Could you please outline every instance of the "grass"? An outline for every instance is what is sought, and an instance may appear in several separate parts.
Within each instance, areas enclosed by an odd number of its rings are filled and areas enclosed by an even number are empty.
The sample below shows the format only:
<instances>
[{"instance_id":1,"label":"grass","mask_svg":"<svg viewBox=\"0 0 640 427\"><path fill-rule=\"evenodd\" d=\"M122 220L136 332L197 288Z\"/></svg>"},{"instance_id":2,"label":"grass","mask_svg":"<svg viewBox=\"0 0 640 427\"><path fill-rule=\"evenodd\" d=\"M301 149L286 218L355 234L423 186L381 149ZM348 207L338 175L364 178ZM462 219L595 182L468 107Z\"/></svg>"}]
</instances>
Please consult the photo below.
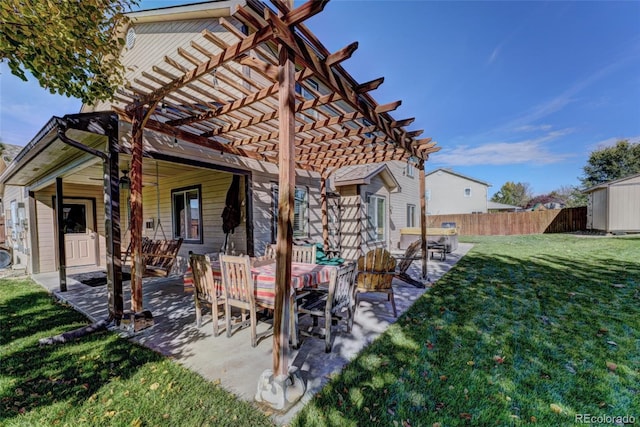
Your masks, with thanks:
<instances>
[{"instance_id":1,"label":"grass","mask_svg":"<svg viewBox=\"0 0 640 427\"><path fill-rule=\"evenodd\" d=\"M208 381L166 358L106 331L96 333L67 344L39 347L38 339L74 329L87 324L87 320L72 309L55 303L47 293L30 280L0 280L0 426L165 426L268 426L273 424L263 413Z\"/></svg>"},{"instance_id":2,"label":"grass","mask_svg":"<svg viewBox=\"0 0 640 427\"><path fill-rule=\"evenodd\" d=\"M582 238L570 235L538 235L466 238L476 246L465 257L375 342L361 353L300 412L292 424L298 426L380 426L531 425L554 426L576 425L576 415L633 416L640 421L640 238Z\"/></svg>"}]
</instances>

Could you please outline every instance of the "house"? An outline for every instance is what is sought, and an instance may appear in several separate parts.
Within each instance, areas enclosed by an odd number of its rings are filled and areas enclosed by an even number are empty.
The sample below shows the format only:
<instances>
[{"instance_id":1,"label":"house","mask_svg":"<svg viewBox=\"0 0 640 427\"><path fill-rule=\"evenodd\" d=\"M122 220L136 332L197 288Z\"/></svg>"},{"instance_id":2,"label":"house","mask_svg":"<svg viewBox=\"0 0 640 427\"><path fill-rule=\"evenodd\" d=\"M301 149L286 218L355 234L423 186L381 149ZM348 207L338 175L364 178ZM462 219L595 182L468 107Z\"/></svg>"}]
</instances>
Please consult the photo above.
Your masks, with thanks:
<instances>
[{"instance_id":1,"label":"house","mask_svg":"<svg viewBox=\"0 0 640 427\"><path fill-rule=\"evenodd\" d=\"M409 162L390 161L383 163L342 167L332 175L332 185L340 197L341 215L340 219L341 255L348 259L355 259L371 249L378 247L394 250L400 248L400 228L415 227L419 222L419 199L420 195L418 173L414 165Z\"/></svg>"},{"instance_id":2,"label":"house","mask_svg":"<svg viewBox=\"0 0 640 427\"><path fill-rule=\"evenodd\" d=\"M522 210L522 208L518 206L501 203L495 202L489 200L487 203L488 212L490 213L505 212L516 212Z\"/></svg>"},{"instance_id":3,"label":"house","mask_svg":"<svg viewBox=\"0 0 640 427\"><path fill-rule=\"evenodd\" d=\"M456 172L450 169L440 168L425 174L426 185L427 213L432 215L453 214L488 213L488 189L491 184Z\"/></svg>"},{"instance_id":4,"label":"house","mask_svg":"<svg viewBox=\"0 0 640 427\"><path fill-rule=\"evenodd\" d=\"M591 187L583 192L588 196L587 206L587 229L597 231L613 233L640 232L640 173L622 178Z\"/></svg>"},{"instance_id":5,"label":"house","mask_svg":"<svg viewBox=\"0 0 640 427\"><path fill-rule=\"evenodd\" d=\"M126 43L121 56L128 84L119 90L113 101L83 106L80 113L51 118L0 176L0 182L5 185L3 198L15 224L20 224L25 243L14 251L14 263L24 265L29 273L60 272L62 283L66 268L93 268L120 269L115 261L135 234L154 239L184 239L175 272L184 271L188 252L219 252L228 237L227 247L232 252L259 255L277 238L280 183L295 180L292 228L293 238L324 241L326 222L321 209L332 198L325 184L331 172L344 166L396 161L400 171L411 157L422 163L439 148L429 139L417 140L403 128L413 119L394 120L390 113L400 102L379 105L370 94L382 81L356 82L341 65L356 48L355 44L332 55L302 22L322 10L325 2L310 2L286 20L260 1L222 0L129 13L131 25L122 33ZM240 224L227 237L222 231L222 211L234 176L240 179ZM283 107L278 104L280 70L292 63L289 73L291 103ZM278 163L284 140L292 161L285 167ZM293 61L277 57L277 46L286 46L294 55ZM284 113L293 132L281 130ZM288 37L282 35L286 27L298 29ZM396 240L390 225L389 244Z\"/></svg>"}]
</instances>

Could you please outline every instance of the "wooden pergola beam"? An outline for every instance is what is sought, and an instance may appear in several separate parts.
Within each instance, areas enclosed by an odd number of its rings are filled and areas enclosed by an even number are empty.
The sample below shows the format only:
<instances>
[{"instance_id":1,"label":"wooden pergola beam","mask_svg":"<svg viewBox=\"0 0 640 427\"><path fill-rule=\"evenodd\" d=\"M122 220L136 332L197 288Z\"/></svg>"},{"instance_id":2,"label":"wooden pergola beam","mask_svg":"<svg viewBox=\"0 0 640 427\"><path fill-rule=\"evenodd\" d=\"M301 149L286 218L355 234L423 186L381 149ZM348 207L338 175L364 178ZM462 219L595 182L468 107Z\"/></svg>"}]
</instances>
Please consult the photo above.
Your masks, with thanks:
<instances>
[{"instance_id":1,"label":"wooden pergola beam","mask_svg":"<svg viewBox=\"0 0 640 427\"><path fill-rule=\"evenodd\" d=\"M269 27L264 27L224 50L217 55L181 76L172 81L166 85L147 95L137 100L139 104L144 105L163 98L169 93L193 81L210 72L224 63L234 59L256 47L264 42L273 38L273 30ZM131 104L126 107L127 111L132 111L135 105Z\"/></svg>"},{"instance_id":2,"label":"wooden pergola beam","mask_svg":"<svg viewBox=\"0 0 640 427\"><path fill-rule=\"evenodd\" d=\"M362 94L377 89L384 81L384 77L380 77L380 78L361 84L357 86L356 85L355 92L358 94Z\"/></svg>"},{"instance_id":3,"label":"wooden pergola beam","mask_svg":"<svg viewBox=\"0 0 640 427\"><path fill-rule=\"evenodd\" d=\"M379 114L396 110L402 103L402 102L403 101L400 100L386 104L377 106L374 111L375 111L375 113Z\"/></svg>"},{"instance_id":4,"label":"wooden pergola beam","mask_svg":"<svg viewBox=\"0 0 640 427\"><path fill-rule=\"evenodd\" d=\"M326 58L325 63L327 66L331 66L337 64L346 60L350 58L357 49L358 47L358 42L354 42L334 53L330 55Z\"/></svg>"}]
</instances>

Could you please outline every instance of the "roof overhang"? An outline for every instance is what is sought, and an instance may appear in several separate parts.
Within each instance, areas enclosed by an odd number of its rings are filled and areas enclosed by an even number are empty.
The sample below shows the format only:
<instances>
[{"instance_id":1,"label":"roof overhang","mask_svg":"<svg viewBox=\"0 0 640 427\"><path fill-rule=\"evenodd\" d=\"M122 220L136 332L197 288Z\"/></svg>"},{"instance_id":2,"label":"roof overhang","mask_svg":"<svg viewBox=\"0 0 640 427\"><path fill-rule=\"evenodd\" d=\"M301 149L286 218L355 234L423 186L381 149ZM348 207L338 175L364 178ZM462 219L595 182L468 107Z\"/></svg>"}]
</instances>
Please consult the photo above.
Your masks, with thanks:
<instances>
[{"instance_id":1,"label":"roof overhang","mask_svg":"<svg viewBox=\"0 0 640 427\"><path fill-rule=\"evenodd\" d=\"M370 185L374 177L379 176L387 188L392 192L400 191L400 187L399 183L389 168L386 164L381 164L363 174L363 175L356 178L351 178L343 179L339 178L335 179L334 184L335 187L340 187L352 185Z\"/></svg>"},{"instance_id":2,"label":"roof overhang","mask_svg":"<svg viewBox=\"0 0 640 427\"><path fill-rule=\"evenodd\" d=\"M0 176L0 183L7 185L24 186L33 191L53 183L56 177L70 176L101 161L100 154L106 153L107 145L107 134L112 131L117 132L117 116L112 113L90 113L69 115L62 117L52 117L36 136L23 149L5 171ZM79 144L70 146L69 141ZM115 129L111 129L115 124Z\"/></svg>"},{"instance_id":3,"label":"roof overhang","mask_svg":"<svg viewBox=\"0 0 640 427\"><path fill-rule=\"evenodd\" d=\"M231 15L236 6L244 4L244 0L223 0L221 1L213 1L176 6L158 8L128 13L126 14L130 19L133 24L139 23L160 22L168 22L182 20L217 18Z\"/></svg>"}]
</instances>

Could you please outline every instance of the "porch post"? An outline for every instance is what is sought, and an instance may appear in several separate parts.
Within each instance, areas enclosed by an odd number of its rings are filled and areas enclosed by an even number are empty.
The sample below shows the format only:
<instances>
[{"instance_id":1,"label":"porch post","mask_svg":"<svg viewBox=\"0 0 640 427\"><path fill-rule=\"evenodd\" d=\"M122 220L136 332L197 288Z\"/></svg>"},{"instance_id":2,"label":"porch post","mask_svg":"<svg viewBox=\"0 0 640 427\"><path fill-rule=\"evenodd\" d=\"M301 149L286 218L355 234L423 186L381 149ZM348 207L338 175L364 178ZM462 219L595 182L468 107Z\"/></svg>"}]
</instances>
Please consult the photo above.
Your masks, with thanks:
<instances>
[{"instance_id":1,"label":"porch post","mask_svg":"<svg viewBox=\"0 0 640 427\"><path fill-rule=\"evenodd\" d=\"M58 254L59 272L60 292L67 292L66 271L66 264L65 241L63 202L63 181L61 177L56 177L56 220L58 233Z\"/></svg>"},{"instance_id":2,"label":"porch post","mask_svg":"<svg viewBox=\"0 0 640 427\"><path fill-rule=\"evenodd\" d=\"M131 214L130 223L132 264L131 273L131 309L132 313L140 313L143 309L142 281L143 271L142 246L142 157L143 131L143 108L140 106L134 110L132 117L132 142L130 193L130 210Z\"/></svg>"},{"instance_id":3,"label":"porch post","mask_svg":"<svg viewBox=\"0 0 640 427\"><path fill-rule=\"evenodd\" d=\"M323 173L321 177L321 213L322 229L323 243L325 254L329 247L329 240L328 217L328 211L327 188L327 180Z\"/></svg>"},{"instance_id":4,"label":"porch post","mask_svg":"<svg viewBox=\"0 0 640 427\"><path fill-rule=\"evenodd\" d=\"M291 253L293 238L294 201L295 181L295 167L294 163L295 151L294 141L295 131L295 79L294 52L281 44L279 49L279 150L278 225L276 247L276 295L274 311L273 370L275 377L286 376L288 371L289 311L291 288Z\"/></svg>"},{"instance_id":5,"label":"porch post","mask_svg":"<svg viewBox=\"0 0 640 427\"><path fill-rule=\"evenodd\" d=\"M424 160L420 160L418 164L419 169L420 189L420 209L421 231L422 268L422 279L425 280L428 278L428 270L427 265L428 261L427 238L426 206L426 196L425 194L426 190Z\"/></svg>"},{"instance_id":6,"label":"porch post","mask_svg":"<svg viewBox=\"0 0 640 427\"><path fill-rule=\"evenodd\" d=\"M108 136L108 156L103 163L104 193L106 254L108 304L110 317L113 317L118 325L123 315L124 298L123 294L122 281L121 241L120 212L119 161L119 153L117 147L117 120L112 120L113 125Z\"/></svg>"}]
</instances>

